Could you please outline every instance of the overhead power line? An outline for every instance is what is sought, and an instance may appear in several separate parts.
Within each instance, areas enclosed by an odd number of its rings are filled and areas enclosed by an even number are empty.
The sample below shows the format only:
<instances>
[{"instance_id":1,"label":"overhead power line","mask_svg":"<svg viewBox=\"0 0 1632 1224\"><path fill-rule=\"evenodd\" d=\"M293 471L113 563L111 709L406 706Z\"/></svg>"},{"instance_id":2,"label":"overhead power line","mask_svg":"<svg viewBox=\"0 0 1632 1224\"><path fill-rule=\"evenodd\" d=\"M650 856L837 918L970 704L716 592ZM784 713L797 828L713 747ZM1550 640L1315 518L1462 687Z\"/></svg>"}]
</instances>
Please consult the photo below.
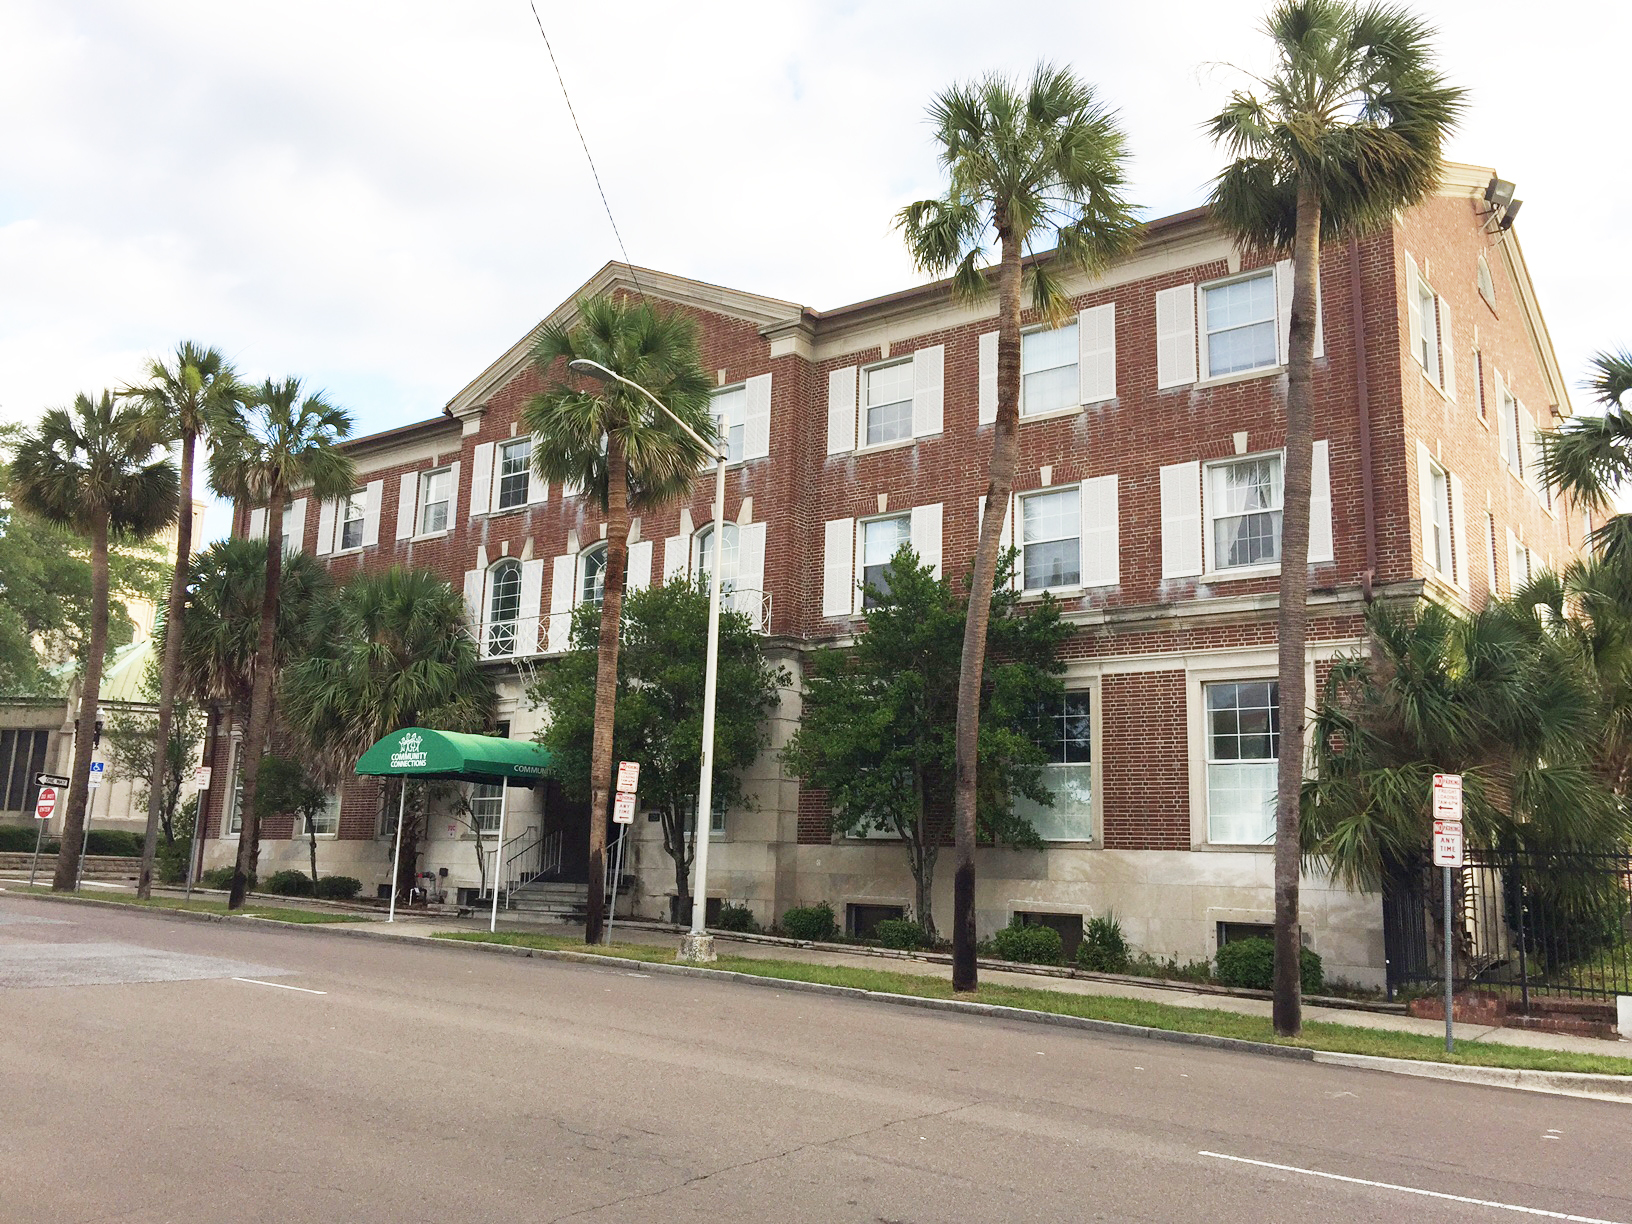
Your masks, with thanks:
<instances>
[{"instance_id":1,"label":"overhead power line","mask_svg":"<svg viewBox=\"0 0 1632 1224\"><path fill-rule=\"evenodd\" d=\"M644 294L617 225L605 190L571 100L570 95L537 9L535 0L529 0L529 4L561 88L568 110L584 152L620 252L634 282L637 294L644 300Z\"/></svg>"}]
</instances>

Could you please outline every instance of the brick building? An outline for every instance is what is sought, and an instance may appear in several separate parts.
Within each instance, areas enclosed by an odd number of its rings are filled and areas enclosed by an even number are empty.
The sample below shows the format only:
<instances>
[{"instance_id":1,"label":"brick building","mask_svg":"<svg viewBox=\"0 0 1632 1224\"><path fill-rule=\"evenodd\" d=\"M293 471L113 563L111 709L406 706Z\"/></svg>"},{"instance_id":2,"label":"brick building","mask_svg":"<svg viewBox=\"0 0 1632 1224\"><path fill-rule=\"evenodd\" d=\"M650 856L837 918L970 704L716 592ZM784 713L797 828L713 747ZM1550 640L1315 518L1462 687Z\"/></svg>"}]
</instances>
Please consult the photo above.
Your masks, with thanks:
<instances>
[{"instance_id":1,"label":"brick building","mask_svg":"<svg viewBox=\"0 0 1632 1224\"><path fill-rule=\"evenodd\" d=\"M1019 474L1010 522L1026 592L1052 591L1076 625L1050 769L1059 803L1033 815L1047 850L979 852L979 924L983 933L1025 913L1073 928L1079 916L1114 911L1135 946L1159 955L1208 956L1234 930L1270 922L1276 593L1290 267L1245 255L1198 210L1151 222L1142 246L1101 277L1067 281L1079 314L1062 328L1025 332ZM1515 234L1498 230L1482 197L1490 170L1453 165L1439 194L1373 238L1324 251L1315 370L1315 457L1308 664L1311 694L1331 657L1356 650L1367 598L1421 596L1469 607L1580 547L1584 517L1534 479L1535 434L1571 408ZM634 290L695 316L732 444L724 540L732 601L758 620L772 655L795 675L812 646L843 640L857 625L859 578L909 539L922 557L961 575L972 556L995 406L995 301L966 308L939 282L827 311L610 263L576 294ZM286 545L322 556L338 576L395 564L431 567L465 592L476 635L497 679L508 735L530 736L540 720L523 695L532 660L561 649L569 610L595 588L603 520L584 497L531 476L517 414L543 381L528 359L535 328L457 393L438 417L354 441L359 491L342 503L295 500L284 523ZM747 805L717 817L709 895L747 902L762 920L822 898L858 922L907 904L913 890L903 850L891 840L833 838L822 805L776 759L799 713L798 679L776 711L771 746L749 775ZM1333 976L1378 981L1382 969L1381 904L1310 877L1303 892L1306 929ZM712 530L709 480L685 502L635 520L629 580L637 586L695 566ZM390 857L371 784L355 783L336 804L325 863L383 884ZM565 830L568 876L586 818L543 791L512 806L512 847ZM662 913L673 875L653 827L637 823L632 852L640 912ZM477 880L471 834L434 820L422 863L467 887ZM266 830L262 862L301 864L305 848L276 826ZM241 506L236 530L264 532L265 512ZM213 749L219 776L230 776L234 746L225 736ZM950 915L950 871L936 884L937 913ZM231 854L230 829L210 860ZM211 834L222 838L217 792ZM571 320L572 300L548 319Z\"/></svg>"}]
</instances>

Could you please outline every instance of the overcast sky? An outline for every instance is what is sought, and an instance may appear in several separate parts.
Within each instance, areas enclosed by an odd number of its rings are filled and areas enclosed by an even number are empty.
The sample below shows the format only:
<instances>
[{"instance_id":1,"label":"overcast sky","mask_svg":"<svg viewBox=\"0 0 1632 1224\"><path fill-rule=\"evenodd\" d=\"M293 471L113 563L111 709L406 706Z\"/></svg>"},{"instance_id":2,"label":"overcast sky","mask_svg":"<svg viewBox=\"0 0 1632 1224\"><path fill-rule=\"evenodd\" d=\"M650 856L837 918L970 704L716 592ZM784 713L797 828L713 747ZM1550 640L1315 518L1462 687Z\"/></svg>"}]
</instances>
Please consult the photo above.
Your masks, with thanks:
<instances>
[{"instance_id":1,"label":"overcast sky","mask_svg":"<svg viewBox=\"0 0 1632 1224\"><path fill-rule=\"evenodd\" d=\"M223 2L219 0L0 0L0 400L0 416L16 419L138 375L140 361L188 336L221 347L249 376L298 374L353 411L365 433L433 415L461 387L618 251L527 0ZM938 88L986 71L1026 72L1040 57L1071 65L1119 110L1133 150L1133 194L1152 218L1198 204L1222 160L1198 129L1240 78L1227 64L1267 68L1259 2L1128 4L922 3L537 3L632 262L827 309L918 280L890 223L901 204L936 192L939 180L923 109ZM1496 167L1526 202L1518 229L1566 375L1578 382L1593 351L1632 343L1632 312L1619 279L1632 264L1632 160L1625 151L1632 4L1437 1L1416 7L1438 25L1444 70L1473 93L1470 116L1448 149L1452 159Z\"/></svg>"}]
</instances>

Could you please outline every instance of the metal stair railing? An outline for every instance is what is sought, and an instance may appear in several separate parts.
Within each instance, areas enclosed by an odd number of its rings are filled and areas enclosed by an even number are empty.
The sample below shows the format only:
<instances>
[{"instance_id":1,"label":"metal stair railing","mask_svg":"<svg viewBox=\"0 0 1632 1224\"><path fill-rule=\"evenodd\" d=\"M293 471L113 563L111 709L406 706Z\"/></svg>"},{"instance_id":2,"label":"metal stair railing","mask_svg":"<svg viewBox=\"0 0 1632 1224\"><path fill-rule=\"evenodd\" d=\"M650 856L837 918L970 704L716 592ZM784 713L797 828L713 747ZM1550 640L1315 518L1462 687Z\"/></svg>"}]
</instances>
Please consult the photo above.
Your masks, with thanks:
<instances>
[{"instance_id":1,"label":"metal stair railing","mask_svg":"<svg viewBox=\"0 0 1632 1224\"><path fill-rule=\"evenodd\" d=\"M512 908L511 900L516 889L521 887L545 874L549 857L547 846L553 837L555 868L559 869L561 829L537 835L506 855L501 872L495 873L504 884L507 909Z\"/></svg>"}]
</instances>

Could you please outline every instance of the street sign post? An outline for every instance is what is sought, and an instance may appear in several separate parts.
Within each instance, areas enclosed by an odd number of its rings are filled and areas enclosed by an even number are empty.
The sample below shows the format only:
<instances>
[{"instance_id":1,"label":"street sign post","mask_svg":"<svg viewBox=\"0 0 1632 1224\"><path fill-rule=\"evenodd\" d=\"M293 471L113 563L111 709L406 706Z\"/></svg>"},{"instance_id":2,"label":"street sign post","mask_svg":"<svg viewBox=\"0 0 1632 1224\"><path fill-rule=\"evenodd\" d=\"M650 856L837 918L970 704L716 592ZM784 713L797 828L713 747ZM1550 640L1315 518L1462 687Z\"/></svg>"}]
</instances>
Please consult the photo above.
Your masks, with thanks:
<instances>
[{"instance_id":1,"label":"street sign post","mask_svg":"<svg viewBox=\"0 0 1632 1224\"><path fill-rule=\"evenodd\" d=\"M637 790L640 770L639 762L629 761L621 761L618 766L616 786L616 791L620 793L632 793Z\"/></svg>"},{"instance_id":2,"label":"street sign post","mask_svg":"<svg viewBox=\"0 0 1632 1224\"><path fill-rule=\"evenodd\" d=\"M1464 859L1463 826L1463 779L1461 775L1435 773L1433 780L1433 863L1442 869L1444 948L1443 952L1444 972L1445 1045L1447 1053L1454 1052L1453 1007L1454 990L1453 927L1453 869L1462 867Z\"/></svg>"},{"instance_id":3,"label":"street sign post","mask_svg":"<svg viewBox=\"0 0 1632 1224\"><path fill-rule=\"evenodd\" d=\"M636 795L631 792L620 792L615 797L613 813L613 821L618 824L629 825L633 823L636 809Z\"/></svg>"},{"instance_id":4,"label":"street sign post","mask_svg":"<svg viewBox=\"0 0 1632 1224\"><path fill-rule=\"evenodd\" d=\"M195 787L201 791L206 791L210 788L211 774L211 766L202 765L195 768L194 779Z\"/></svg>"},{"instance_id":5,"label":"street sign post","mask_svg":"<svg viewBox=\"0 0 1632 1224\"><path fill-rule=\"evenodd\" d=\"M617 896L623 871L624 848L634 819L640 766L637 761L620 761L618 765L615 798L612 817L613 822L623 827L619 831L616 849L611 896L605 928L604 942L609 944L615 919Z\"/></svg>"},{"instance_id":6,"label":"street sign post","mask_svg":"<svg viewBox=\"0 0 1632 1224\"><path fill-rule=\"evenodd\" d=\"M38 862L46 826L54 813L58 802L58 788L55 777L51 775L40 775L42 782L37 798L35 812L37 820L37 832L36 845L31 866L29 885L33 887L36 879ZM51 784L44 784L45 778L52 778Z\"/></svg>"}]
</instances>

